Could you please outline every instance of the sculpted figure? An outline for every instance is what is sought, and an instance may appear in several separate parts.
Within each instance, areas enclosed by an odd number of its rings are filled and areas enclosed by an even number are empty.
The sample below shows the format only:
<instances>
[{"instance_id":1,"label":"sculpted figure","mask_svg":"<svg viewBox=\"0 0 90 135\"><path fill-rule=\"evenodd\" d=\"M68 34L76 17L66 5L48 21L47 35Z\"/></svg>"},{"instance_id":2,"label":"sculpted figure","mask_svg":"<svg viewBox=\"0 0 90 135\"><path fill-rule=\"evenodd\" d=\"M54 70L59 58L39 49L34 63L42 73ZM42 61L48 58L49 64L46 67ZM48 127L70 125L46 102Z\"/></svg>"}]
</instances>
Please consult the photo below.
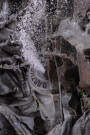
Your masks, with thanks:
<instances>
[{"instance_id":1,"label":"sculpted figure","mask_svg":"<svg viewBox=\"0 0 90 135\"><path fill-rule=\"evenodd\" d=\"M34 120L37 116L38 115L40 119L47 120L47 119L51 121L55 118L54 117L55 112L54 107L53 98L50 91L49 90L48 82L44 77L42 74L40 78L39 75L35 69L31 66L30 67L30 63L28 64L23 57L22 52L22 45L19 44L11 41L11 37L13 33L13 31L12 30L8 28L9 23L11 23L13 19L12 20L12 15L10 20L9 16L8 1L7 2L6 0L2 2L2 6L0 14L0 18L3 18L0 22L0 111L1 117L3 114L3 118L7 118L5 119L10 123L14 130L14 133L20 135L36 135L34 128L35 127ZM16 18L15 14L14 16L14 20ZM51 113L51 108L53 108L53 110ZM3 119L1 122L3 126ZM47 131L43 131L41 132L45 132Z\"/></svg>"}]
</instances>

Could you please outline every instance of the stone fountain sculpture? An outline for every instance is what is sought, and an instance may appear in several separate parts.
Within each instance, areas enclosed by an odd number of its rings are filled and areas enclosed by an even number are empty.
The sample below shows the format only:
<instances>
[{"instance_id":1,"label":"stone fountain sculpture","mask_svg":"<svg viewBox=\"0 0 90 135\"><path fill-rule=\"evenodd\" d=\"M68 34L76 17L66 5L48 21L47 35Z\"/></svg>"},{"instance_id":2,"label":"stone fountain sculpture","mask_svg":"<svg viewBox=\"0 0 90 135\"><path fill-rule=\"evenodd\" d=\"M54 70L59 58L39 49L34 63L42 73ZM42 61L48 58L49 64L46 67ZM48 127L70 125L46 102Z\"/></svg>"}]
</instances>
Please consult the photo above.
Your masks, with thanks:
<instances>
[{"instance_id":1,"label":"stone fountain sculpture","mask_svg":"<svg viewBox=\"0 0 90 135\"><path fill-rule=\"evenodd\" d=\"M28 0L28 5L24 9L19 12L11 13L9 6L10 0L1 0L0 3L0 121L0 129L1 127L0 133L9 135L13 134L24 135L35 135L46 134L46 131L44 127L45 121L53 125L55 113L54 103L50 88L54 89L51 81L51 88L49 82L44 76L45 70L43 63L42 65L41 61L40 56L38 60L38 54L31 35L34 35L36 31L36 28L39 22L42 22L43 18L45 15L45 7L41 0ZM85 135L89 134L90 116L90 110L86 111L77 122L77 117L74 110L69 106L69 102L71 98L71 93L62 93L62 105L63 109L62 109L64 117L64 121L56 126L51 131L47 133L47 135L74 135L79 134L77 135L82 135L84 128L85 130ZM62 20L60 24L58 32L56 34L64 37L71 44L76 47L77 51L82 53L84 49L88 49L90 44L89 35L90 23L85 24L84 30L83 32L83 28L82 24L81 26L82 18L80 20L76 19L70 19ZM36 133L36 128L39 126L40 131ZM40 123L36 122L36 126L35 123L36 119L39 119ZM88 14L88 20L90 20L89 11ZM16 2L13 0L11 3Z\"/></svg>"},{"instance_id":2,"label":"stone fountain sculpture","mask_svg":"<svg viewBox=\"0 0 90 135\"><path fill-rule=\"evenodd\" d=\"M42 73L39 72L23 58L22 51L22 45L21 45L14 40L12 42L12 39L14 32L11 28L10 30L10 25L17 20L17 15L15 14L10 14L10 12L9 5L7 0L4 1L1 1L2 7L0 7L0 114L10 123L13 128L15 132L14 134L23 135L36 135L36 134L33 128L34 128L34 120L37 115L38 115L37 111L39 111L41 116L43 120L48 120L52 122L54 119L55 112L54 107L53 97L49 88L48 80L46 80ZM1 124L4 129L5 127L2 117L2 121ZM2 135L3 133L3 128L1 131ZM8 134L11 134L8 130Z\"/></svg>"}]
</instances>

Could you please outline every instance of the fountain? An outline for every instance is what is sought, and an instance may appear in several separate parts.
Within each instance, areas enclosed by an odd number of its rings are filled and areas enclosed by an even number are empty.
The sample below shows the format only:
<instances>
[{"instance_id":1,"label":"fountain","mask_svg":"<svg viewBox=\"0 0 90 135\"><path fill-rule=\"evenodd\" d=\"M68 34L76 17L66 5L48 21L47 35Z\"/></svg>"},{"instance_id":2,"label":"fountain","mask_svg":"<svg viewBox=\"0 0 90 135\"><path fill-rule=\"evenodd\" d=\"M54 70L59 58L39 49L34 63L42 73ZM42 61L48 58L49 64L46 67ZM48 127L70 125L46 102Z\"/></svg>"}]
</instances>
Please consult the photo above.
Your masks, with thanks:
<instances>
[{"instance_id":1,"label":"fountain","mask_svg":"<svg viewBox=\"0 0 90 135\"><path fill-rule=\"evenodd\" d=\"M0 122L1 134L8 134L9 130L5 129L4 123L6 122L7 127L11 127L12 134L25 135L69 135L80 134L81 130L81 125L84 130L85 129L85 133L88 134L89 121L89 115L90 111L88 109L89 100L82 89L78 87L79 83L79 77L78 68L79 66L79 72L85 74L84 77L81 73L80 77L80 81L86 81L89 85L90 80L89 77L87 81L87 77L89 74L89 63L87 68L84 59L83 54L87 55L87 51L90 46L90 38L89 40L90 32L90 13L88 9L84 17L77 16L73 16L74 8L74 1L68 0L48 0L23 0L19 2L19 4L17 0L11 1L13 0L1 0L0 3L0 43L0 116L1 120ZM82 113L80 100L82 96L82 103L84 98L87 100L84 104L86 111L83 115ZM87 122L87 127L83 127L81 122L81 120L84 126ZM85 91L89 88L84 87ZM75 56L78 52L78 57ZM84 68L85 73L83 73L83 68ZM80 92L83 95L79 95Z\"/></svg>"}]
</instances>

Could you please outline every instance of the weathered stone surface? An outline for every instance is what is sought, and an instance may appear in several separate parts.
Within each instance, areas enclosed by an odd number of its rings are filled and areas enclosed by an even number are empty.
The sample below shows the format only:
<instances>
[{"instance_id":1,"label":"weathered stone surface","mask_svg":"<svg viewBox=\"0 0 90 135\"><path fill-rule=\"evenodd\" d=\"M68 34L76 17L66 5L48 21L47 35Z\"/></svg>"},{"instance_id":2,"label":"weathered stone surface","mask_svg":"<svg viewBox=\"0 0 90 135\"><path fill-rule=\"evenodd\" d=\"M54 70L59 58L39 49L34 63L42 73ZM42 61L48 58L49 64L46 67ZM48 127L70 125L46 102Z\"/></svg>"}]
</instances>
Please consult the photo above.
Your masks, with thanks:
<instances>
[{"instance_id":1,"label":"weathered stone surface","mask_svg":"<svg viewBox=\"0 0 90 135\"><path fill-rule=\"evenodd\" d=\"M70 28L71 32L74 36L72 40L72 36L64 38L68 41L65 41L61 36L57 34L58 27L61 20L70 17L85 16L86 12L89 7L89 0L85 2L82 0L58 0L58 4L56 0L47 1L48 5L48 13L45 5L45 1L37 0L1 0L0 2L0 48L0 105L0 111L3 115L1 115L0 128L5 126L5 122L9 121L11 125L9 125L15 129L15 132L12 128L12 134L14 135L16 130L18 135L43 135L47 133L49 135L81 135L83 134L88 135L90 131L89 129L90 123L90 112L88 111L80 117L81 116L77 116L77 109L81 110L80 97L77 102L78 94L76 90L79 83L78 71L79 66L80 78L80 86L89 91L90 85L90 81L89 76L90 76L88 64L84 61L84 57L82 55L78 55L78 67L74 68L77 63L77 58L75 62L74 58L76 58L76 49L72 45L76 46L76 43L80 45L80 48L82 44L87 45L85 41L89 41L89 36L90 27L88 22L82 27L77 24L81 23L69 20L69 26L65 27L65 24L62 28L64 32L67 32L67 29ZM54 56L57 57L57 64L60 72L61 78L58 82L54 58ZM36 70L33 72L30 70L32 66L33 60L37 66ZM62 93L60 98L58 87L58 83L61 83L61 87ZM49 75L45 74L46 77L50 79L49 81L44 78L44 72L48 72L50 69ZM11 29L15 31L14 39L12 41L12 34L10 30ZM63 121L61 124L61 118L60 114L61 110L63 114ZM46 50L48 50L51 52L45 54L45 59L43 56ZM27 51L23 56L22 51L21 42L23 47L23 52ZM51 57L52 64L46 62L48 58L49 62ZM62 98L62 108L60 111L61 105L60 107L61 96ZM54 103L52 94L57 94L54 97ZM0 133L3 134L5 130L1 130ZM50 93L54 86L54 92ZM5 116L7 120L3 120L3 116ZM32 52L34 52L35 56L33 58ZM67 80L65 76L68 71ZM43 73L40 72L43 66ZM16 40L16 35L20 40ZM6 46L1 46L4 42ZM34 61L38 59L39 63ZM75 52L75 56L71 55ZM73 92L74 92L74 96L71 96ZM85 32L82 28L85 27ZM51 34L56 31L56 34ZM84 39L87 35L88 38ZM55 107L53 106L55 101ZM73 102L72 105L69 103ZM83 30L82 34L81 28ZM77 33L72 33L76 31ZM35 57L37 53L37 58ZM25 61L28 59L30 61ZM79 108L77 107L79 103ZM85 109L90 109L86 107ZM39 68L37 67L40 64ZM36 71L39 70L39 72Z\"/></svg>"},{"instance_id":2,"label":"weathered stone surface","mask_svg":"<svg viewBox=\"0 0 90 135\"><path fill-rule=\"evenodd\" d=\"M74 11L73 16L75 17L79 15L81 16L85 16L87 9L89 9L90 7L90 0L85 0L87 1L83 0L74 0Z\"/></svg>"},{"instance_id":3,"label":"weathered stone surface","mask_svg":"<svg viewBox=\"0 0 90 135\"><path fill-rule=\"evenodd\" d=\"M81 117L75 124L72 130L72 134L70 135L89 135L90 133L90 110L89 110L85 112Z\"/></svg>"},{"instance_id":4,"label":"weathered stone surface","mask_svg":"<svg viewBox=\"0 0 90 135\"><path fill-rule=\"evenodd\" d=\"M80 85L79 83L80 87L81 87L85 89L86 89L90 90L90 67L88 63L86 62L83 54L78 53L77 56L78 60L78 64L80 77Z\"/></svg>"}]
</instances>

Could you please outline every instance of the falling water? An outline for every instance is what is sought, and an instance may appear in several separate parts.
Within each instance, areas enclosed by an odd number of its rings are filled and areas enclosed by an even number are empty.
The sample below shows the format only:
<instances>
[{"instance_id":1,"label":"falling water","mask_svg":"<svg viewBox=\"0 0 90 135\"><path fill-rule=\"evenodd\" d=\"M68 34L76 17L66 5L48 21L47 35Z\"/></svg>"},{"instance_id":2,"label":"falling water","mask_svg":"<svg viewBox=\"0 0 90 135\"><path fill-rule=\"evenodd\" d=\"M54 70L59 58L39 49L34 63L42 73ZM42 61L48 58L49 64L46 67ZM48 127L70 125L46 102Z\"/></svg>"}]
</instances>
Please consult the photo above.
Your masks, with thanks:
<instances>
[{"instance_id":1,"label":"falling water","mask_svg":"<svg viewBox=\"0 0 90 135\"><path fill-rule=\"evenodd\" d=\"M44 14L44 5L42 5L41 1L34 0L34 1L29 0L28 5L25 10L26 11L23 17L21 15L21 20L18 24L18 29L19 29L17 33L19 41L23 46L23 55L28 62L33 66L34 64L34 68L42 72L45 72L45 70L43 66L38 58L38 54L36 49L35 46L34 42L31 38L31 34L32 36L36 30L36 25L37 27L38 23L40 23L40 20ZM31 6L32 5L34 6Z\"/></svg>"},{"instance_id":2,"label":"falling water","mask_svg":"<svg viewBox=\"0 0 90 135\"><path fill-rule=\"evenodd\" d=\"M5 23L7 21L8 17L9 10L8 5L8 1L6 0L5 1L3 4L2 11L0 13L0 25Z\"/></svg>"},{"instance_id":3,"label":"falling water","mask_svg":"<svg viewBox=\"0 0 90 135\"><path fill-rule=\"evenodd\" d=\"M89 36L90 36L88 32L87 32L90 28L90 23L89 23L84 27L86 28L85 31L82 30L79 24L80 19L78 20L74 19L70 20L68 17L68 19L62 20L59 27L58 32L54 35L62 35L66 40L70 42L70 44L76 47L77 51L81 52L82 53L84 49L86 49L90 48L90 40Z\"/></svg>"}]
</instances>

